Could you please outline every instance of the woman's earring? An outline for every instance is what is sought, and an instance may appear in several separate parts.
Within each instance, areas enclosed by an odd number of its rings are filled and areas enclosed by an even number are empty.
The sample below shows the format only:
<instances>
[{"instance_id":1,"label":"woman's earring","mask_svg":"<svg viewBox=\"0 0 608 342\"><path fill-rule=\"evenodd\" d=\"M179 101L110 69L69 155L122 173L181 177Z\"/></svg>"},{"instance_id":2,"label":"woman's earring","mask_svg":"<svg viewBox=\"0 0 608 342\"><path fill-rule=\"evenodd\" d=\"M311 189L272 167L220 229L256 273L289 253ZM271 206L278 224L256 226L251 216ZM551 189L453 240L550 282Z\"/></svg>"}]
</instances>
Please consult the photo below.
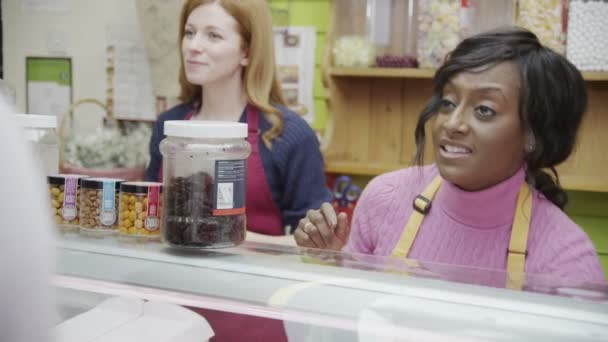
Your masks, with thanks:
<instances>
[{"instance_id":1,"label":"woman's earring","mask_svg":"<svg viewBox=\"0 0 608 342\"><path fill-rule=\"evenodd\" d=\"M533 134L529 134L527 143L525 147L525 152L527 153L531 153L534 151L535 147L535 139Z\"/></svg>"}]
</instances>

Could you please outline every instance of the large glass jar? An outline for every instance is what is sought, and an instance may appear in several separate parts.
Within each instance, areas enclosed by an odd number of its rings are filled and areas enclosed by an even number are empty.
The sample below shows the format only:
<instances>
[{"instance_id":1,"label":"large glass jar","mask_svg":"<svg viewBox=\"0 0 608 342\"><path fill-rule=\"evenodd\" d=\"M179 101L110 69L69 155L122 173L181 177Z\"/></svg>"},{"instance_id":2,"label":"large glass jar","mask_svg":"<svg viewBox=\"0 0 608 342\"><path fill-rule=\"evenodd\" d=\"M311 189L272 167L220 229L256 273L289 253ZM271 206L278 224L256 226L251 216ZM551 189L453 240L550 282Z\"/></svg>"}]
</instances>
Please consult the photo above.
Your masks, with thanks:
<instances>
[{"instance_id":1,"label":"large glass jar","mask_svg":"<svg viewBox=\"0 0 608 342\"><path fill-rule=\"evenodd\" d=\"M18 114L14 114L15 118L24 131L25 138L30 144L31 148L34 153L34 157L41 165L46 176L58 174L59 158L58 142L56 132L57 124L57 120L56 116L46 115Z\"/></svg>"},{"instance_id":2,"label":"large glass jar","mask_svg":"<svg viewBox=\"0 0 608 342\"><path fill-rule=\"evenodd\" d=\"M246 228L245 208L246 186L246 161L252 148L247 141L247 125L242 123L201 121L166 121L164 125L165 138L160 145L160 150L163 156L163 210L161 232L163 242L172 246L190 248L211 248L232 247L244 241Z\"/></svg>"},{"instance_id":3,"label":"large glass jar","mask_svg":"<svg viewBox=\"0 0 608 342\"><path fill-rule=\"evenodd\" d=\"M335 18L333 33L334 39L332 46L333 65L340 67L366 67L370 66L387 67L416 67L417 39L417 0L335 0L334 4Z\"/></svg>"}]
</instances>

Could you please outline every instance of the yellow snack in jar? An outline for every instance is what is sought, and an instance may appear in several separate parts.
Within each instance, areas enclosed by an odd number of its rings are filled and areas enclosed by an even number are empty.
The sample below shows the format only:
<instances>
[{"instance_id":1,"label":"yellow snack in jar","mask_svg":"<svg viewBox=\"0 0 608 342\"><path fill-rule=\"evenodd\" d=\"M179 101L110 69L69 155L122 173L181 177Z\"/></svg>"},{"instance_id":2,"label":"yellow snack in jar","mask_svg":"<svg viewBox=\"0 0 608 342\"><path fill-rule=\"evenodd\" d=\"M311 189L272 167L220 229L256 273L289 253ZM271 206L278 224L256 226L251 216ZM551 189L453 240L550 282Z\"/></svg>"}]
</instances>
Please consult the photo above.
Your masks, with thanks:
<instances>
[{"instance_id":1,"label":"yellow snack in jar","mask_svg":"<svg viewBox=\"0 0 608 342\"><path fill-rule=\"evenodd\" d=\"M152 235L159 236L157 227L146 227L145 225L148 219L148 206L152 197L157 207L153 214L156 219L149 222L160 222L160 202L159 204L162 183L146 182L124 182L121 186L121 199L126 199L125 206L122 210L126 214L128 211L128 215L124 215L124 221L121 227L125 228L126 232L121 230L120 233L126 235L140 236L141 237ZM152 233L147 228L155 229Z\"/></svg>"},{"instance_id":2,"label":"yellow snack in jar","mask_svg":"<svg viewBox=\"0 0 608 342\"><path fill-rule=\"evenodd\" d=\"M135 228L138 228L139 229L143 227L143 221L138 219L138 221L137 219L134 223Z\"/></svg>"}]
</instances>

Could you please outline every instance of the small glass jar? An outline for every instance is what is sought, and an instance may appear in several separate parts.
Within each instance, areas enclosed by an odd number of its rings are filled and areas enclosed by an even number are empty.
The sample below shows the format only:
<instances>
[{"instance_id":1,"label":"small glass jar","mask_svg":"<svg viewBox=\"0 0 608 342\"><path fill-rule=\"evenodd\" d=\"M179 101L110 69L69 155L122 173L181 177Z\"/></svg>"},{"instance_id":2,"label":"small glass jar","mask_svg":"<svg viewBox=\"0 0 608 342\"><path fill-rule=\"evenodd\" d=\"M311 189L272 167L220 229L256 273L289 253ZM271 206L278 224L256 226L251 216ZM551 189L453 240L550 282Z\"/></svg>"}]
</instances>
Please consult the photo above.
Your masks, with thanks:
<instances>
[{"instance_id":1,"label":"small glass jar","mask_svg":"<svg viewBox=\"0 0 608 342\"><path fill-rule=\"evenodd\" d=\"M164 125L165 138L160 145L160 150L163 156L163 210L161 232L163 242L171 246L190 248L213 248L230 247L240 244L245 238L246 225L245 210L246 186L246 161L251 151L251 147L247 140L247 125L242 123L201 121L166 121Z\"/></svg>"},{"instance_id":2,"label":"small glass jar","mask_svg":"<svg viewBox=\"0 0 608 342\"><path fill-rule=\"evenodd\" d=\"M144 239L158 239L160 236L160 231L162 208L162 201L161 197L162 191L162 183L150 182L125 182L121 184L120 195L119 233L121 237L132 237Z\"/></svg>"},{"instance_id":3,"label":"small glass jar","mask_svg":"<svg viewBox=\"0 0 608 342\"><path fill-rule=\"evenodd\" d=\"M24 130L25 139L30 143L35 158L42 164L43 171L45 175L56 175L59 171L59 156L58 141L56 132L57 124L57 120L56 116L46 115L18 114L14 114L15 119Z\"/></svg>"},{"instance_id":4,"label":"small glass jar","mask_svg":"<svg viewBox=\"0 0 608 342\"><path fill-rule=\"evenodd\" d=\"M77 232L79 228L80 224L79 210L80 206L80 187L82 180L89 176L83 175L53 175L47 177L47 182L49 190L51 204L51 208L54 219L58 227L61 232Z\"/></svg>"},{"instance_id":5,"label":"small glass jar","mask_svg":"<svg viewBox=\"0 0 608 342\"><path fill-rule=\"evenodd\" d=\"M80 213L80 227L81 233L104 234L118 232L118 220L119 196L120 184L125 180L110 178L89 178L81 180Z\"/></svg>"}]
</instances>

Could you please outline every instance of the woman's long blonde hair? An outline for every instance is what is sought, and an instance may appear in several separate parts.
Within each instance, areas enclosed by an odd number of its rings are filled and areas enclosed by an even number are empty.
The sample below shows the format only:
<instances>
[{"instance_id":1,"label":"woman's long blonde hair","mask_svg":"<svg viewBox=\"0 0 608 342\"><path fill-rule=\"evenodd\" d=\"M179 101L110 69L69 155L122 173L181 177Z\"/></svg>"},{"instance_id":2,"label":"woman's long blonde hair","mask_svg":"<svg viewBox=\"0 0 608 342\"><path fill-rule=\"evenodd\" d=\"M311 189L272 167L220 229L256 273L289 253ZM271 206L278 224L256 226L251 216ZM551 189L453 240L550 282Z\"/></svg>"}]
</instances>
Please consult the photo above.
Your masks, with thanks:
<instances>
[{"instance_id":1,"label":"woman's long blonde hair","mask_svg":"<svg viewBox=\"0 0 608 342\"><path fill-rule=\"evenodd\" d=\"M277 78L274 50L274 36L272 28L272 18L268 4L263 0L187 0L183 5L180 18L179 37L180 46L184 36L185 26L188 17L193 10L202 4L217 3L238 22L237 29L242 39L243 44L242 49L246 51L249 61L243 72L242 76L248 101L262 111L273 126L261 136L267 148L271 148L271 141L282 133L283 127L283 113L274 106L279 105L286 106ZM180 48L180 59L179 80L181 88L179 99L185 102L190 102L200 98L202 91L202 87L188 82L185 74L182 49Z\"/></svg>"}]
</instances>

